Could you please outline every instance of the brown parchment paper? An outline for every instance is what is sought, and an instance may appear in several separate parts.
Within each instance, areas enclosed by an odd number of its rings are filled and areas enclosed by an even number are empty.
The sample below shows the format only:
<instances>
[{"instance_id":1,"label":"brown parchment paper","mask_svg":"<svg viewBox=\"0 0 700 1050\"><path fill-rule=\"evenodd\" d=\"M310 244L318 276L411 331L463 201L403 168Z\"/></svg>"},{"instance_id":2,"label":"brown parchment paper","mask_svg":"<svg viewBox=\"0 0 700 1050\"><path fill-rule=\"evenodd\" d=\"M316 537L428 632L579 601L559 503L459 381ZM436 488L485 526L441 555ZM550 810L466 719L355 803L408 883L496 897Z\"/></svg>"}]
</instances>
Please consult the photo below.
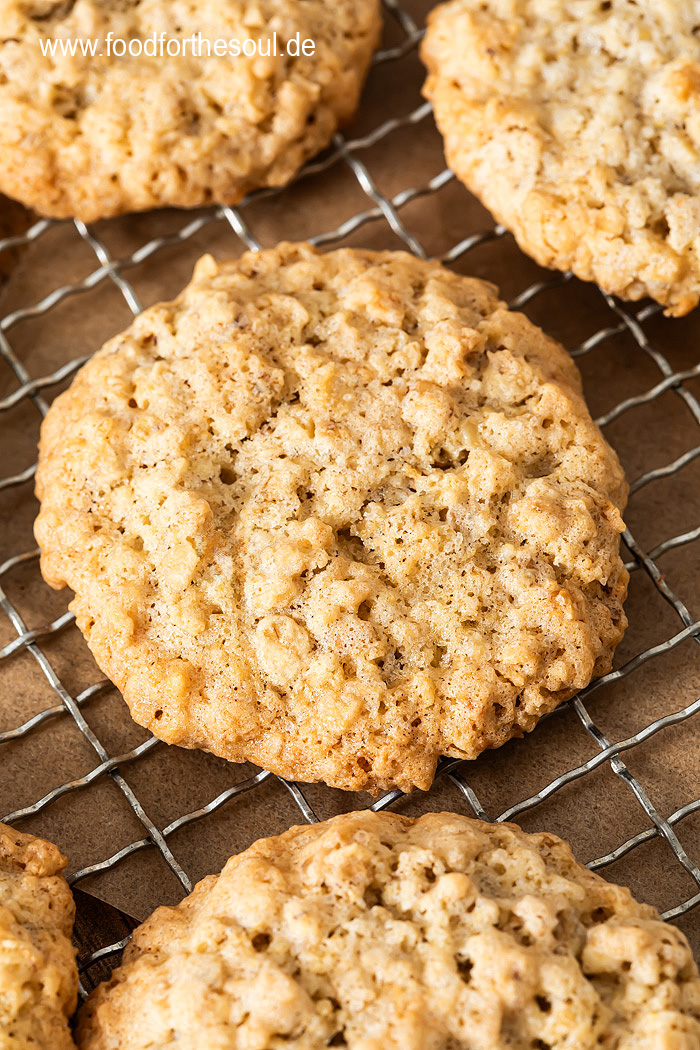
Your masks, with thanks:
<instances>
[{"instance_id":1,"label":"brown parchment paper","mask_svg":"<svg viewBox=\"0 0 700 1050\"><path fill-rule=\"evenodd\" d=\"M80 883L81 888L139 918L182 897L183 888L156 848L128 849L148 836L128 796L160 832L252 775L256 770L158 743L139 758L119 763L120 783L106 771L17 821L21 827L54 839L69 856L71 873L127 850L127 858ZM118 286L106 273L96 282L97 255L72 224L62 222L25 247L0 295L0 317L53 296L56 304L7 328L7 343L30 378L37 379L92 351L130 322L131 313ZM208 222L190 237L175 237L187 224L209 214L168 211L99 223L94 230L114 261L128 260L122 269L144 306L177 293L189 278L196 258L206 250L221 258L239 255L244 247L225 220ZM395 248L404 246L342 158L326 171L246 205L240 214L262 244L327 233L361 212L371 213L336 243ZM572 710L566 708L541 724L528 738L482 756L464 772L486 812L493 818L599 752ZM599 858L653 825L630 787L605 764L559 790L519 819L525 830L548 829L569 839L581 861ZM690 637L589 696L588 712L612 742L628 738L659 718L692 702L700 695L699 645ZM102 758L65 711L0 745L0 816L33 806L48 793L86 777L99 766ZM260 836L278 833L301 820L300 809L285 786L272 778L167 836L168 848L194 882ZM699 446L700 428L691 408L672 388L623 412L605 428L632 481ZM665 818L700 796L700 715L652 736L625 753L624 760L655 810ZM627 514L628 525L644 551L700 525L700 456L677 471L651 481L633 493ZM445 168L440 139L429 114L413 126L394 129L357 154L383 196L426 185ZM598 417L625 400L645 395L664 377L655 361L623 329L579 360L592 413ZM468 235L493 227L490 217L456 180L400 206L400 218L429 254L441 255ZM4 610L0 615L0 646L11 647L0 663L0 732L12 730L62 701L28 647L11 648L18 629ZM664 839L652 835L604 871L662 909L670 909L699 891ZM540 293L525 305L526 313L571 348L598 331L619 324L595 288L573 280ZM419 106L423 71L414 51L373 69L358 118L346 135L355 139ZM617 667L678 635L684 623L643 571L632 576L627 609L631 626L615 660ZM509 300L548 274L519 252L511 236L483 243L455 262L456 269L495 281ZM29 630L41 630L65 612L70 595L51 591L40 579L37 559L28 559L0 576L0 585ZM129 753L149 737L133 723L117 691L107 684L81 702L80 711L109 759ZM37 639L53 674L72 698L103 679L74 624ZM1 476L13 475L34 463L40 416L35 403L27 396L0 414ZM0 561L33 550L32 524L37 510L32 481L0 491ZM662 351L674 371L692 369L700 360L700 309L681 321L655 316L643 326L652 345ZM695 619L700 615L700 540L675 547L658 558L664 577ZM471 813L467 799L448 778L399 802L395 808L410 814L445 808ZM307 786L305 795L320 818L371 803L370 797ZM687 856L700 863L700 809L674 825ZM700 955L700 908L677 919ZM0 358L0 397L13 394L20 382ZM131 254L160 236L175 239L134 263ZM68 379L41 387L37 393L49 403ZM403 5L421 21L430 3L410 2ZM404 36L394 25L387 28L386 44L398 44ZM60 288L84 281L87 289L64 297ZM700 378L689 378L684 387L700 398Z\"/></svg>"}]
</instances>

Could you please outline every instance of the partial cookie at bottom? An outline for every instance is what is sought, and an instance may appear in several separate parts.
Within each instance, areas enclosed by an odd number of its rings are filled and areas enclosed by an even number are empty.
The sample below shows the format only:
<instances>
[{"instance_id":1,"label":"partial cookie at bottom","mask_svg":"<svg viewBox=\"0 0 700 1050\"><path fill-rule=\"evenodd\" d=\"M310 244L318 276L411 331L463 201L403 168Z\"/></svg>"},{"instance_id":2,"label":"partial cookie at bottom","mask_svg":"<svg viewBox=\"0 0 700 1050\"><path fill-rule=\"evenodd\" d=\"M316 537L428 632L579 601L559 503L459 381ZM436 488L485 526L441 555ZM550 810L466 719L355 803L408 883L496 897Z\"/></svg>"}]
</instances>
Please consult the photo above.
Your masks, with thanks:
<instances>
[{"instance_id":1,"label":"partial cookie at bottom","mask_svg":"<svg viewBox=\"0 0 700 1050\"><path fill-rule=\"evenodd\" d=\"M513 825L486 824L450 813L411 818L363 811L260 841L228 862L220 875L207 877L178 908L160 908L135 934L120 968L89 999L78 1020L79 1050L199 1050L216 1047L255 1050L317 1050L330 1046L361 1050L650 1050L696 1050L700 1045L700 978L684 935L661 921L653 908L635 902L627 889L611 885L576 862L566 844L551 834L527 835Z\"/></svg>"},{"instance_id":2,"label":"partial cookie at bottom","mask_svg":"<svg viewBox=\"0 0 700 1050\"><path fill-rule=\"evenodd\" d=\"M61 873L67 861L54 844L0 824L0 1050L75 1050L67 1022L77 1004L78 974L71 939L75 909L71 893Z\"/></svg>"}]
</instances>

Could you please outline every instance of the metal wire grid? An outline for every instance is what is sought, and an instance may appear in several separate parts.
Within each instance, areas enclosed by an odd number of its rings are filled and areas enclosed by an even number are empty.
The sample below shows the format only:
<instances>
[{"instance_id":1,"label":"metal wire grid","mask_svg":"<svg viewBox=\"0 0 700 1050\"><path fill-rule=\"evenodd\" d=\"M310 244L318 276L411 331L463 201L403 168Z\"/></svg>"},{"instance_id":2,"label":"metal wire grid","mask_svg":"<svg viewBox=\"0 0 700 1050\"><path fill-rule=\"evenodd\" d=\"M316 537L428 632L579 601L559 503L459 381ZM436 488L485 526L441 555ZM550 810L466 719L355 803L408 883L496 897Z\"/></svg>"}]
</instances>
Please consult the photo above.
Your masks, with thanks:
<instances>
[{"instance_id":1,"label":"metal wire grid","mask_svg":"<svg viewBox=\"0 0 700 1050\"><path fill-rule=\"evenodd\" d=\"M685 818L700 810L700 796L663 818L645 788L626 766L624 754L664 729L689 720L700 712L700 699L658 719L625 739L612 743L594 721L586 705L589 697L600 688L633 674L641 666L691 639L700 644L700 623L666 581L658 561L668 552L700 540L700 526L667 539L647 553L627 530L624 536L631 572L645 573L679 619L678 631L660 644L643 651L578 694L568 705L599 749L593 758L562 773L536 793L496 815L487 812L468 779L468 763L443 760L437 778L449 777L475 814L484 820L515 820L565 787L607 763L634 796L649 822L647 828L589 864L592 869L603 869L657 836L665 841L698 890L664 913L664 919L675 919L700 904L700 866L685 851L674 829ZM110 870L138 851L156 848L186 893L193 887L188 874L167 843L171 836L274 776L264 770L220 793L203 807L178 817L161 830L155 825L120 770L163 744L153 737L124 754L111 756L82 713L83 706L110 685L101 679L75 696L64 686L40 643L73 623L73 615L67 612L42 628L30 630L1 584L15 568L39 557L34 548L0 564L0 606L17 634L0 652L0 665L22 650L32 655L56 696L56 703L0 736L0 745L23 738L48 720L67 713L95 754L96 764L86 776L60 785L32 804L2 818L10 824L41 812L60 798L110 776L144 829L144 835L105 859L72 873L71 884ZM27 400L43 417L48 409L41 392L68 379L86 360L76 358L50 374L33 378L13 351L9 336L14 326L27 319L46 316L61 302L108 281L115 285L135 317L143 307L125 272L179 241L187 241L210 224L225 224L251 250L261 246L245 219L249 198L237 207L217 207L186 222L176 234L151 240L127 257L115 259L95 232L77 220L74 224L77 235L94 253L98 266L84 280L56 288L38 302L0 317L0 354L15 375L18 387L0 402L1 413ZM317 174L339 163L346 165L368 199L369 206L334 229L309 238L317 246L335 243L369 222L382 218L410 251L425 258L426 252L401 215L407 204L444 187L454 176L446 168L424 185L408 188L389 198L380 191L362 154L397 130L429 120L431 107L424 103L406 115L385 121L364 137L351 140L336 134L331 151L321 160L307 166L298 178ZM644 326L661 308L651 304L635 310L602 293L611 321L572 351L575 357L586 355L621 333L628 333L659 372L659 381L643 393L621 401L597 421L603 428L631 409L652 402L671 390L700 427L700 403L685 383L700 376L700 365L677 372L648 336ZM374 64L389 63L414 51L423 33L397 0L383 0L386 14L401 30L401 43L377 53ZM677 473L700 456L700 442L668 464L644 473L632 482L631 493ZM462 239L440 257L449 264L487 241L504 237L505 227L498 225ZM510 302L519 309L543 292L571 280L569 273L532 284ZM0 252L37 241L56 223L41 219L23 235L0 240ZM281 781L293 798L304 821L319 820L300 785ZM125 941L106 945L82 961L83 974L105 957L118 955ZM0 480L0 493L32 481L36 464ZM394 790L377 799L370 808L377 811L390 807L402 797ZM268 189L252 196L257 200L278 192Z\"/></svg>"}]
</instances>

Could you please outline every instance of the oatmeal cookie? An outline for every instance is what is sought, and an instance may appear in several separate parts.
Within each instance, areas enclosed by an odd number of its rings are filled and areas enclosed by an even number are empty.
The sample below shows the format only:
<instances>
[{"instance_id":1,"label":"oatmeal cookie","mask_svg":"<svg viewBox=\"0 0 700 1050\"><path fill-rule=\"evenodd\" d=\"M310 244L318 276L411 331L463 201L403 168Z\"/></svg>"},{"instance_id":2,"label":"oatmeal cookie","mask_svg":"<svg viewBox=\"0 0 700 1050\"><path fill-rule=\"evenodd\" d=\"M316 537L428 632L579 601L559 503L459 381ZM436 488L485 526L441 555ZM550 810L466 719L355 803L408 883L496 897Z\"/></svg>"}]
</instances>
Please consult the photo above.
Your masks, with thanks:
<instances>
[{"instance_id":1,"label":"oatmeal cookie","mask_svg":"<svg viewBox=\"0 0 700 1050\"><path fill-rule=\"evenodd\" d=\"M165 206L192 207L210 203L233 204L253 188L285 185L308 158L327 145L338 126L352 119L381 25L378 0L119 0L0 0L0 191L51 217L76 217L87 222L107 216ZM262 56L208 54L208 43L259 40ZM154 36L180 43L180 56L149 57ZM62 55L59 44L101 41L95 55ZM314 54L287 55L286 46L297 39L314 41ZM138 54L115 55L113 41L125 41ZM41 50L58 40L54 56ZM272 53L276 33L278 55Z\"/></svg>"},{"instance_id":2,"label":"oatmeal cookie","mask_svg":"<svg viewBox=\"0 0 700 1050\"><path fill-rule=\"evenodd\" d=\"M520 314L509 312L492 286L401 252L342 250L322 255L307 245L284 245L219 265L206 256L178 300L150 308L92 359L53 405L42 428L37 492L43 506L35 527L46 581L77 592L71 607L99 664L122 691L135 719L169 743L204 748L234 761L250 760L287 777L358 789L429 787L439 754L470 758L525 731L594 676L606 672L626 623L622 609L628 577L618 553L626 486L619 463L588 414L576 368L565 351Z\"/></svg>"},{"instance_id":3,"label":"oatmeal cookie","mask_svg":"<svg viewBox=\"0 0 700 1050\"><path fill-rule=\"evenodd\" d=\"M697 304L700 293L700 13L695 0L452 0L432 12L422 54L429 71L424 93L432 100L450 166L540 265L573 271L579 278L596 281L606 291L632 300L651 295L673 315L684 315Z\"/></svg>"},{"instance_id":4,"label":"oatmeal cookie","mask_svg":"<svg viewBox=\"0 0 700 1050\"><path fill-rule=\"evenodd\" d=\"M88 1000L78 1020L80 1050L142 1050L177 1045L180 1050L220 1047L303 1050L345 1045L351 1050L415 1048L422 1050L569 1050L696 1050L700 1043L700 977L684 934L661 921L655 909L635 902L628 890L608 883L575 861L568 845L552 834L526 834L514 825L487 824L450 813L411 818L365 811L346 815L260 841L227 863L220 875L207 877L178 908L160 908L136 932L120 968Z\"/></svg>"},{"instance_id":5,"label":"oatmeal cookie","mask_svg":"<svg viewBox=\"0 0 700 1050\"><path fill-rule=\"evenodd\" d=\"M67 1022L77 1003L78 977L74 950L71 944L74 910L73 898L61 872L67 861L52 843L18 832L6 825L0 823L0 1050L75 1050Z\"/></svg>"}]
</instances>

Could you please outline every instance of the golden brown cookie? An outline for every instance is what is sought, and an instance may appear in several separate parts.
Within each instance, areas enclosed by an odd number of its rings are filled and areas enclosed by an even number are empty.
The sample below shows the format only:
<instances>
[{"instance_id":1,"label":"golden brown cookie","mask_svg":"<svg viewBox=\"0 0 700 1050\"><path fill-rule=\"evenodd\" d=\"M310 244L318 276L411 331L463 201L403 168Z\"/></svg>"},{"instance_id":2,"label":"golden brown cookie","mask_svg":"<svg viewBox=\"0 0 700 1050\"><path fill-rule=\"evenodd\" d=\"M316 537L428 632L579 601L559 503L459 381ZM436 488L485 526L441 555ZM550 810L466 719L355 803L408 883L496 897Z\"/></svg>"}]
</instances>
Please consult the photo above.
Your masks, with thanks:
<instances>
[{"instance_id":1,"label":"golden brown cookie","mask_svg":"<svg viewBox=\"0 0 700 1050\"><path fill-rule=\"evenodd\" d=\"M77 1003L78 975L71 939L75 909L71 893L61 873L67 861L54 844L0 824L0 1050L75 1050L67 1022Z\"/></svg>"},{"instance_id":2,"label":"golden brown cookie","mask_svg":"<svg viewBox=\"0 0 700 1050\"><path fill-rule=\"evenodd\" d=\"M626 623L622 608L628 578L618 553L626 486L619 462L589 417L577 371L566 352L520 314L508 312L492 286L403 253L342 250L321 255L308 246L285 244L220 266L207 256L178 300L151 308L101 350L54 403L43 426L36 486L43 507L35 527L46 581L77 592L71 607L100 666L122 691L135 719L167 742L209 750L234 761L250 760L288 777L371 791L430 785L439 754L470 758L525 731L594 676L607 671Z\"/></svg>"},{"instance_id":3,"label":"golden brown cookie","mask_svg":"<svg viewBox=\"0 0 700 1050\"><path fill-rule=\"evenodd\" d=\"M353 117L372 52L380 34L379 0L94 0L0 0L0 190L48 216L93 219L163 206L193 207L210 203L233 204L252 188L285 185L308 158L327 145L338 126ZM241 47L255 41L258 53L237 55L229 50L229 40ZM61 53L61 45L80 45L75 55ZM96 41L94 56L79 49ZM56 52L44 54L51 43Z\"/></svg>"},{"instance_id":4,"label":"golden brown cookie","mask_svg":"<svg viewBox=\"0 0 700 1050\"><path fill-rule=\"evenodd\" d=\"M433 101L449 164L459 177L515 235L521 247L542 265L572 271L580 278L595 281L607 291L632 300L651 295L674 315L685 314L697 304L700 290L700 9L694 0L452 0L432 12L422 52L429 74L424 93Z\"/></svg>"},{"instance_id":5,"label":"golden brown cookie","mask_svg":"<svg viewBox=\"0 0 700 1050\"><path fill-rule=\"evenodd\" d=\"M700 977L684 934L662 922L654 908L635 902L628 890L608 883L575 861L567 844L549 833L527 835L514 825L487 824L449 813L427 815L415 820L389 813L352 813L260 841L227 863L220 875L207 877L177 908L160 908L136 932L119 969L91 995L78 1020L80 1050L201 1050L205 1047L307 1050L346 1045L351 1050L602 1050L696 1050L700 1043Z\"/></svg>"}]
</instances>

